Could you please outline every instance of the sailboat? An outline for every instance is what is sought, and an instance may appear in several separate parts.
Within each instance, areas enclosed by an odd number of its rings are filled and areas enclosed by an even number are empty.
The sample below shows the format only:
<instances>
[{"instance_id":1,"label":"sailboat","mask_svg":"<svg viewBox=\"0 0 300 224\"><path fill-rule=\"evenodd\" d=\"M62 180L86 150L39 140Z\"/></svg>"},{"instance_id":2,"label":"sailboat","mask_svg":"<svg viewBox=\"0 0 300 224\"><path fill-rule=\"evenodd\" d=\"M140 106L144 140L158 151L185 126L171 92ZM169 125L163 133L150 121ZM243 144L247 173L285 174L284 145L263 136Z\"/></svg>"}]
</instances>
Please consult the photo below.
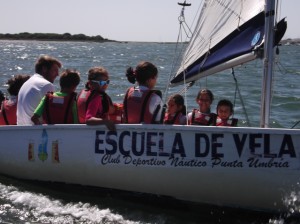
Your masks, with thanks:
<instances>
[{"instance_id":1,"label":"sailboat","mask_svg":"<svg viewBox=\"0 0 300 224\"><path fill-rule=\"evenodd\" d=\"M274 31L274 0L248 0L221 0L205 0L199 20L190 42L186 49L181 65L175 77L169 81L171 86L185 85L198 79L258 58L264 55L265 67L262 95L262 119L261 127L225 127L173 125L117 124L117 131L109 131L104 126L70 125L0 126L0 137L2 144L0 148L0 174L22 179L75 184L165 196L188 202L269 211L283 211L287 209L284 200L292 192L298 190L300 177L300 129L268 128L270 82L272 73L272 62L274 45L284 35ZM277 25L277 30L285 24L284 20ZM215 14L219 18L213 18Z\"/></svg>"}]
</instances>

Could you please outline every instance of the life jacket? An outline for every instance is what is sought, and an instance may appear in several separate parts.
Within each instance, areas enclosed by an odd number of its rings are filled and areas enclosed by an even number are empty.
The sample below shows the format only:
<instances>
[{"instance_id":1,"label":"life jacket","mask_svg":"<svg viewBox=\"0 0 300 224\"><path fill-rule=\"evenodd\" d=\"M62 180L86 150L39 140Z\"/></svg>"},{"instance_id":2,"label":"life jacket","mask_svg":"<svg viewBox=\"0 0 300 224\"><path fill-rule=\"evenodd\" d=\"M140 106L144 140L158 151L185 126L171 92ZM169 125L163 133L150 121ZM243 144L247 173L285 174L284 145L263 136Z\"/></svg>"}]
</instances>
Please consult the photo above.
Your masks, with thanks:
<instances>
[{"instance_id":1,"label":"life jacket","mask_svg":"<svg viewBox=\"0 0 300 224\"><path fill-rule=\"evenodd\" d=\"M216 121L216 126L231 126L236 127L238 122L238 119L234 118L225 120L222 120L222 119L218 117Z\"/></svg>"},{"instance_id":2,"label":"life jacket","mask_svg":"<svg viewBox=\"0 0 300 224\"><path fill-rule=\"evenodd\" d=\"M16 102L9 100L4 100L1 105L1 111L2 115L0 118L0 125L16 125L17 121L16 114L17 106L17 102Z\"/></svg>"},{"instance_id":3,"label":"life jacket","mask_svg":"<svg viewBox=\"0 0 300 224\"><path fill-rule=\"evenodd\" d=\"M100 94L102 99L103 113L103 114L107 114L109 110L109 105L112 104L111 98L104 92L94 91L89 90L87 89L83 89L78 96L77 101L78 117L79 123L83 123L82 124L86 123L85 116L86 118L86 111L90 102L95 94Z\"/></svg>"},{"instance_id":4,"label":"life jacket","mask_svg":"<svg viewBox=\"0 0 300 224\"><path fill-rule=\"evenodd\" d=\"M199 125L214 126L216 125L216 121L217 115L214 113L210 113L208 114L202 113L197 109L193 109L192 114L191 120L190 123L192 125Z\"/></svg>"},{"instance_id":5,"label":"life jacket","mask_svg":"<svg viewBox=\"0 0 300 224\"><path fill-rule=\"evenodd\" d=\"M153 114L150 113L149 108L150 104L150 100L149 100L152 94L156 94L161 97L162 95L160 91L158 90L139 90L134 87L130 87L127 91L125 96L123 106L124 104L124 123L135 124L142 123L151 124L156 123L155 119L160 109L160 106L158 105Z\"/></svg>"},{"instance_id":6,"label":"life jacket","mask_svg":"<svg viewBox=\"0 0 300 224\"><path fill-rule=\"evenodd\" d=\"M180 125L181 123L180 124L180 119L183 115L184 116L181 112L177 112L176 114L175 112L175 115L167 113L166 113L164 117L164 122L162 123L167 124L176 124Z\"/></svg>"},{"instance_id":7,"label":"life jacket","mask_svg":"<svg viewBox=\"0 0 300 224\"><path fill-rule=\"evenodd\" d=\"M113 103L114 108L114 112L115 113L109 114L109 120L111 120L115 122L116 123L123 123L124 117L123 103Z\"/></svg>"},{"instance_id":8,"label":"life jacket","mask_svg":"<svg viewBox=\"0 0 300 224\"><path fill-rule=\"evenodd\" d=\"M74 122L72 108L74 103L76 103L76 95L78 95L74 92L70 94L67 95L69 96L57 96L52 93L54 92L48 92L45 96L45 105L43 115L44 122L47 124L73 124Z\"/></svg>"}]
</instances>

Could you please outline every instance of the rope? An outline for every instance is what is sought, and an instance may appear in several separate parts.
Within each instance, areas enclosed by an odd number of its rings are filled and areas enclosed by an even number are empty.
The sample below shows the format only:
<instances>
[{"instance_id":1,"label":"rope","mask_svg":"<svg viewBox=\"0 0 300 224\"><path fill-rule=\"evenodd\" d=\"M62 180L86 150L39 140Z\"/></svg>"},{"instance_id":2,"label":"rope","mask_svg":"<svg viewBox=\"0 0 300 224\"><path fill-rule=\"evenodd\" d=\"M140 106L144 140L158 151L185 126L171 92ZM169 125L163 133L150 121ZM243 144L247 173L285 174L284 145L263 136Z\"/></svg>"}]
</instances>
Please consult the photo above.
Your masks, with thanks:
<instances>
[{"instance_id":1,"label":"rope","mask_svg":"<svg viewBox=\"0 0 300 224\"><path fill-rule=\"evenodd\" d=\"M291 74L296 74L292 72L290 72L282 63L281 64L279 60L276 60L275 66L276 65L278 70L282 75ZM292 126L291 127L290 129L292 129L296 127L300 122L300 120L298 121Z\"/></svg>"},{"instance_id":2,"label":"rope","mask_svg":"<svg viewBox=\"0 0 300 224\"><path fill-rule=\"evenodd\" d=\"M176 73L175 72L175 67L180 64L178 55L183 55L184 45L185 41L189 39L191 38L192 32L190 28L185 21L185 17L184 12L185 6L183 6L181 10L180 16L178 17L179 25L179 30L178 34L177 39L173 61L171 71L169 77L168 84L167 82L166 88L164 92L163 98L163 102L166 103L167 99L168 90L169 88L169 84L172 78L172 74ZM179 91L182 96L182 93L186 93L186 90L192 85L188 84L186 86L185 79L184 81L184 85L183 89ZM183 39L183 30L184 32L186 37L184 42ZM180 50L179 48L180 42L182 47ZM185 73L184 75L184 80L185 78Z\"/></svg>"},{"instance_id":3,"label":"rope","mask_svg":"<svg viewBox=\"0 0 300 224\"><path fill-rule=\"evenodd\" d=\"M245 116L247 124L248 124L248 127L251 127L250 121L247 113L243 99L239 88L237 80L235 76L234 70L232 67L232 72L233 78L235 82L236 86L234 101L234 105L235 105L236 97L237 92L238 92L242 106Z\"/></svg>"},{"instance_id":4,"label":"rope","mask_svg":"<svg viewBox=\"0 0 300 224\"><path fill-rule=\"evenodd\" d=\"M297 126L300 122L300 120L294 124L291 128L292 129Z\"/></svg>"},{"instance_id":5,"label":"rope","mask_svg":"<svg viewBox=\"0 0 300 224\"><path fill-rule=\"evenodd\" d=\"M182 6L180 17L179 15L178 19L180 23L180 24L185 32L186 36L189 38L191 38L192 32L190 28L186 22L185 20L184 9L185 11L185 7L183 4L183 8ZM184 26L181 25L186 25ZM186 31L188 30L188 32ZM186 29L187 27L187 30Z\"/></svg>"},{"instance_id":6,"label":"rope","mask_svg":"<svg viewBox=\"0 0 300 224\"><path fill-rule=\"evenodd\" d=\"M178 55L182 55L183 50L183 44L181 44L182 46L181 50L180 48L179 50L179 43L181 43L183 42L179 40L182 40L182 31L181 27L183 27L180 25L179 31L176 44L175 51L174 55L171 69L168 81L163 95L164 103L166 102L167 98L166 98L168 93L169 85L170 82L172 78L172 74L176 73L175 72L175 68L179 63L179 59ZM179 52L181 53L178 53Z\"/></svg>"},{"instance_id":7,"label":"rope","mask_svg":"<svg viewBox=\"0 0 300 224\"><path fill-rule=\"evenodd\" d=\"M175 52L171 69L168 82L166 86L166 88L163 95L163 100L164 104L166 104L168 91L170 84L171 79L175 76L171 75L175 73L175 67L177 68L182 65L183 70L184 82L184 86L181 90L177 91L177 93L184 96L186 108L186 114L187 112L187 107L188 109L187 102L187 96L186 94L189 87L193 86L194 82L192 82L186 83L185 76L185 69L183 65L180 62L181 57L178 57L183 55L185 43L188 40L194 35L190 28L186 22L184 13L185 5L183 5L180 15L178 18L179 22L179 29L175 50ZM198 15L201 3L199 4L198 10L196 14L197 15ZM185 41L183 41L183 31L185 34ZM179 47L179 43L181 43L182 48L180 50ZM192 23L192 27L196 17L195 15L193 22ZM183 2L186 3L186 1Z\"/></svg>"}]
</instances>

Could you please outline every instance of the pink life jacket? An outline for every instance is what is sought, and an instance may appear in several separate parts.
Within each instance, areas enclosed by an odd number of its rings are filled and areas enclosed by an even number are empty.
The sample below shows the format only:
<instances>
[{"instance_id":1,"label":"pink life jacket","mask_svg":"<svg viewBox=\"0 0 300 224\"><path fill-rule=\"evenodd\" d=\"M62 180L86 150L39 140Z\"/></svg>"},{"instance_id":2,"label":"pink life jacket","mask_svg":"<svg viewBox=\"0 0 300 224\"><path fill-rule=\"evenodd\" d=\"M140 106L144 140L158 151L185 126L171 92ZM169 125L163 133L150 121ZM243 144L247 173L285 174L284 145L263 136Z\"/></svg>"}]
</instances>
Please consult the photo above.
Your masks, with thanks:
<instances>
[{"instance_id":1,"label":"pink life jacket","mask_svg":"<svg viewBox=\"0 0 300 224\"><path fill-rule=\"evenodd\" d=\"M109 104L112 104L110 97L104 92L93 91L85 89L79 93L77 100L77 104L78 116L79 123L83 124L86 123L85 116L86 118L86 111L91 100L95 94L100 94L102 98L103 114L104 114L108 113L109 109Z\"/></svg>"}]
</instances>

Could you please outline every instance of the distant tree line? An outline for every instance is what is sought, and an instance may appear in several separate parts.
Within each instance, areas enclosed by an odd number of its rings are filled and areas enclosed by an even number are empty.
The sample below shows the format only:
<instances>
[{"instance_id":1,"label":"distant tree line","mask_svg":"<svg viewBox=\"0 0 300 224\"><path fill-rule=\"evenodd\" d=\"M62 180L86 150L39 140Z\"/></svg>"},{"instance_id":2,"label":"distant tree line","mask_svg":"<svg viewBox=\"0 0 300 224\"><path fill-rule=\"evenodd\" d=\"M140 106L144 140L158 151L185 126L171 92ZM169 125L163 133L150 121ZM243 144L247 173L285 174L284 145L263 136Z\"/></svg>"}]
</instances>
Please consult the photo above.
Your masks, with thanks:
<instances>
[{"instance_id":1,"label":"distant tree line","mask_svg":"<svg viewBox=\"0 0 300 224\"><path fill-rule=\"evenodd\" d=\"M0 39L5 40L33 40L62 41L85 41L104 42L109 42L114 40L109 40L99 35L95 36L87 36L83 34L78 34L72 35L69 33L60 34L50 33L34 33L22 32L24 33L14 34L0 34Z\"/></svg>"}]
</instances>

